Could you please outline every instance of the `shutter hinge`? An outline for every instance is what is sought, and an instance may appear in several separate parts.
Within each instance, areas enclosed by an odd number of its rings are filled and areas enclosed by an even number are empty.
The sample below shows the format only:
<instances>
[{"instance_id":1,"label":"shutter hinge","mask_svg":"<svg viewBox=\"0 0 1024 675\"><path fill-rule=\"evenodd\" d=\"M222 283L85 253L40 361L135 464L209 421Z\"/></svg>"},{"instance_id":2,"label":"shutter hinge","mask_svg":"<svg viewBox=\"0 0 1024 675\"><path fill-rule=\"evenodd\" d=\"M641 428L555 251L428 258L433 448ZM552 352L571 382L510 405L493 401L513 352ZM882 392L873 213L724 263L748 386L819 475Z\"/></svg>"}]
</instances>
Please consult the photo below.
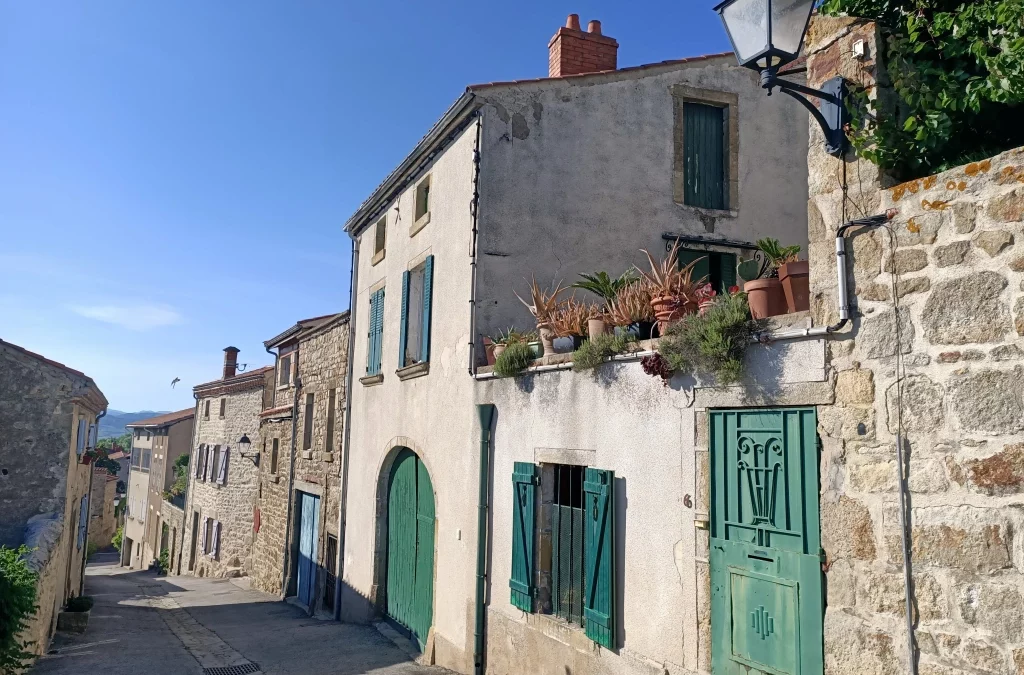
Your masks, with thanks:
<instances>
[{"instance_id":1,"label":"shutter hinge","mask_svg":"<svg viewBox=\"0 0 1024 675\"><path fill-rule=\"evenodd\" d=\"M540 591L539 587L533 586L535 587L531 587L530 596L534 599L535 599L539 600L540 596Z\"/></svg>"}]
</instances>

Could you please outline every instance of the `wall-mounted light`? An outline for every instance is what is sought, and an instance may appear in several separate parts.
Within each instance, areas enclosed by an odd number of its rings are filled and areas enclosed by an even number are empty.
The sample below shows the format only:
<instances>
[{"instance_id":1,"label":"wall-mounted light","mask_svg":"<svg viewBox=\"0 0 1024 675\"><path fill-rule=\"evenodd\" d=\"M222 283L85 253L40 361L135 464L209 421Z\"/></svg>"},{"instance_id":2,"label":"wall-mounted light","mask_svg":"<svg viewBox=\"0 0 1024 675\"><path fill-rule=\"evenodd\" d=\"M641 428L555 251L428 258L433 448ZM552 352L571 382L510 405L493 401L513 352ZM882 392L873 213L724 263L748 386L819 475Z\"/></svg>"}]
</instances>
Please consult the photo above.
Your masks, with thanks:
<instances>
[{"instance_id":1,"label":"wall-mounted light","mask_svg":"<svg viewBox=\"0 0 1024 675\"><path fill-rule=\"evenodd\" d=\"M760 84L770 95L776 87L802 104L820 125L825 135L826 151L833 156L841 156L848 146L844 128L848 121L844 102L846 87L842 77L830 79L818 90L782 79L778 75L779 69L797 59L817 0L726 0L714 8L720 15L740 65L760 72ZM820 110L804 96L816 98L821 101Z\"/></svg>"},{"instance_id":2,"label":"wall-mounted light","mask_svg":"<svg viewBox=\"0 0 1024 675\"><path fill-rule=\"evenodd\" d=\"M248 459L257 467L259 467L260 454L258 451L254 453L249 453L251 446L251 442L249 438L245 433L239 440L238 444L241 451L239 455L243 458Z\"/></svg>"}]
</instances>

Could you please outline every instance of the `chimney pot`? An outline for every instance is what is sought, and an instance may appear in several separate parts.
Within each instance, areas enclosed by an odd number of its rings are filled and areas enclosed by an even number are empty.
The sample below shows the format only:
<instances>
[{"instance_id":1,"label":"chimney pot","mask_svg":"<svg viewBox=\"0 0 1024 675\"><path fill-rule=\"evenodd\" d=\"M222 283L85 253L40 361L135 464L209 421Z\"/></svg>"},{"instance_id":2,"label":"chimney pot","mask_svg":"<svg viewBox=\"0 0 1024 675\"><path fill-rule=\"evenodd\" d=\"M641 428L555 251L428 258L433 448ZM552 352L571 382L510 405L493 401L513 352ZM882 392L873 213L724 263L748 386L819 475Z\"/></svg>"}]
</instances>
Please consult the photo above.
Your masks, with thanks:
<instances>
[{"instance_id":1,"label":"chimney pot","mask_svg":"<svg viewBox=\"0 0 1024 675\"><path fill-rule=\"evenodd\" d=\"M578 14L570 14L567 19L566 26L564 27L574 30L581 30L579 16Z\"/></svg>"},{"instance_id":2,"label":"chimney pot","mask_svg":"<svg viewBox=\"0 0 1024 675\"><path fill-rule=\"evenodd\" d=\"M601 35L601 22L598 20L591 20L588 24L587 32L591 34L597 35Z\"/></svg>"},{"instance_id":3,"label":"chimney pot","mask_svg":"<svg viewBox=\"0 0 1024 675\"><path fill-rule=\"evenodd\" d=\"M240 350L232 345L224 349L223 378L225 380L233 377L236 375L237 365L237 356Z\"/></svg>"},{"instance_id":4,"label":"chimney pot","mask_svg":"<svg viewBox=\"0 0 1024 675\"><path fill-rule=\"evenodd\" d=\"M580 29L579 16L572 13L567 19L566 26L559 29L549 43L549 77L557 78L573 75L617 70L618 41L603 35L600 20L591 20L588 25L588 31L584 32Z\"/></svg>"}]
</instances>

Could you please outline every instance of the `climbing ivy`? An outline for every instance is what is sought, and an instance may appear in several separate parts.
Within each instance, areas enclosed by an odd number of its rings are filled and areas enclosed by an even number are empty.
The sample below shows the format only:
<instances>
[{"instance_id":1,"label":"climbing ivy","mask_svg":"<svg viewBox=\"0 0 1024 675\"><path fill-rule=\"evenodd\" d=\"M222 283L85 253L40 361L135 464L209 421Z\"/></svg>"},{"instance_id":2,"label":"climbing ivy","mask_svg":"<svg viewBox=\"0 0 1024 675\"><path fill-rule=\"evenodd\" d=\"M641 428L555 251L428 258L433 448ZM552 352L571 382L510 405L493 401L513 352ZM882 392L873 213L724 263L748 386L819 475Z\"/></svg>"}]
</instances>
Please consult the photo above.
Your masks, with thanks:
<instances>
[{"instance_id":1,"label":"climbing ivy","mask_svg":"<svg viewBox=\"0 0 1024 675\"><path fill-rule=\"evenodd\" d=\"M31 645L19 641L19 635L26 627L35 610L37 573L30 569L24 560L29 551L26 547L22 546L16 549L0 546L0 675L14 675L34 656L25 649Z\"/></svg>"},{"instance_id":2,"label":"climbing ivy","mask_svg":"<svg viewBox=\"0 0 1024 675\"><path fill-rule=\"evenodd\" d=\"M877 21L882 31L888 75L897 98L895 115L869 115L855 109L851 126L851 141L860 154L904 180L930 174L1024 144L1024 124L1021 119L1024 96L1024 3L1020 0L824 0L820 9L826 14L855 16ZM866 100L866 91L854 96L863 104Z\"/></svg>"}]
</instances>

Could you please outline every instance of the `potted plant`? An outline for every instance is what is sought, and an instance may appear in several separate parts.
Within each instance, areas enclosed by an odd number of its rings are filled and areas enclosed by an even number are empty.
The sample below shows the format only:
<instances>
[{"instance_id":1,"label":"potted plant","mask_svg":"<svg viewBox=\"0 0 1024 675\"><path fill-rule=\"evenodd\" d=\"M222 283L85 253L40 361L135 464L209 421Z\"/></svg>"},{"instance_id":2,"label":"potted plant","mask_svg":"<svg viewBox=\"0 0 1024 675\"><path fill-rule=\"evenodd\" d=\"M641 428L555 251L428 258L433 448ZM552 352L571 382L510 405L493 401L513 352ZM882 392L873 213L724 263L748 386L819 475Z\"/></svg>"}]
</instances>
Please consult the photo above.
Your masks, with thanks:
<instances>
[{"instance_id":1,"label":"potted plant","mask_svg":"<svg viewBox=\"0 0 1024 675\"><path fill-rule=\"evenodd\" d=\"M582 345L584 336L589 334L589 323L592 318L600 313L600 309L595 305L587 304L577 300L573 296L559 304L552 314L551 324L556 337L567 337L573 339L573 350L577 349Z\"/></svg>"},{"instance_id":2,"label":"potted plant","mask_svg":"<svg viewBox=\"0 0 1024 675\"><path fill-rule=\"evenodd\" d=\"M555 353L553 343L555 336L552 324L553 314L558 305L558 295L565 290L559 282L552 291L540 288L534 277L531 281L531 303L526 301L513 289L516 296L531 312L536 319L538 331L543 348L543 354L547 356Z\"/></svg>"},{"instance_id":3,"label":"potted plant","mask_svg":"<svg viewBox=\"0 0 1024 675\"><path fill-rule=\"evenodd\" d=\"M613 325L626 329L632 329L637 335L638 339L644 340L651 339L655 322L655 317L652 305L652 293L650 285L642 279L637 282L620 289L610 304L608 319Z\"/></svg>"},{"instance_id":4,"label":"potted plant","mask_svg":"<svg viewBox=\"0 0 1024 675\"><path fill-rule=\"evenodd\" d=\"M795 256L800 250L799 246L782 246L778 240L773 238L765 238L757 241L758 248L764 257L764 261L759 278L746 281L744 286L753 319L761 319L786 313L785 296L779 276L779 267L791 260L795 260Z\"/></svg>"},{"instance_id":5,"label":"potted plant","mask_svg":"<svg viewBox=\"0 0 1024 675\"><path fill-rule=\"evenodd\" d=\"M809 261L793 259L780 265L778 269L779 279L782 284L789 314L790 313L810 310L809 299Z\"/></svg>"},{"instance_id":6,"label":"potted plant","mask_svg":"<svg viewBox=\"0 0 1024 675\"><path fill-rule=\"evenodd\" d=\"M610 316L612 306L621 291L637 283L639 279L634 270L629 270L613 280L607 272L602 271L591 274L580 274L584 281L573 283L571 287L589 291L600 297L604 302L604 308L589 320L588 331L591 340L606 332L611 321Z\"/></svg>"},{"instance_id":7,"label":"potted plant","mask_svg":"<svg viewBox=\"0 0 1024 675\"><path fill-rule=\"evenodd\" d=\"M507 345L505 350L496 358L493 372L499 377L514 377L529 367L535 359L535 354L528 344L524 342L514 342Z\"/></svg>"},{"instance_id":8,"label":"potted plant","mask_svg":"<svg viewBox=\"0 0 1024 675\"><path fill-rule=\"evenodd\" d=\"M510 327L504 333L499 332L497 336L489 339L493 345L493 353L495 360L503 353L509 344L524 341L522 335Z\"/></svg>"},{"instance_id":9,"label":"potted plant","mask_svg":"<svg viewBox=\"0 0 1024 675\"><path fill-rule=\"evenodd\" d=\"M65 608L58 613L57 630L65 632L84 633L87 627L91 608L93 605L93 598L89 596L71 597L67 602Z\"/></svg>"},{"instance_id":10,"label":"potted plant","mask_svg":"<svg viewBox=\"0 0 1024 675\"><path fill-rule=\"evenodd\" d=\"M680 268L678 260L678 242L675 243L662 261L656 263L648 251L641 250L647 256L651 270L649 274L640 271L641 276L646 280L652 291L652 298L651 302L661 333L673 322L687 314L697 312L698 306L695 297L695 290L706 283L705 277L695 281L692 278L694 266L705 258L699 258Z\"/></svg>"}]
</instances>

